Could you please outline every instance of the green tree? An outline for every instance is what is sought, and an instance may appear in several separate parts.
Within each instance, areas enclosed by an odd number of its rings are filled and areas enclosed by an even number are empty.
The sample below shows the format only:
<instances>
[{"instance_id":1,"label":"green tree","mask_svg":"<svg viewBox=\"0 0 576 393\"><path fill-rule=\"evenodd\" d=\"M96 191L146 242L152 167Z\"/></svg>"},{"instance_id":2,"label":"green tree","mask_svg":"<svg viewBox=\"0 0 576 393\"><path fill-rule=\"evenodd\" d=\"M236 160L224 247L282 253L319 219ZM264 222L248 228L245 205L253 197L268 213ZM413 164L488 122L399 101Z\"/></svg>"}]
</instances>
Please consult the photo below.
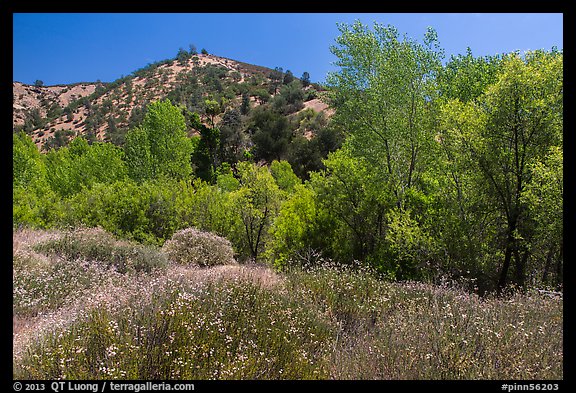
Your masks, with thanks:
<instances>
[{"instance_id":1,"label":"green tree","mask_svg":"<svg viewBox=\"0 0 576 393\"><path fill-rule=\"evenodd\" d=\"M563 157L562 147L552 146L549 152L542 161L537 161L531 164L532 179L527 186L522 198L527 207L528 213L534 221L535 225L534 243L532 247L533 256L536 261L528 273L532 276L537 276L537 282L546 285L554 284L555 288L561 288L563 281ZM555 280L550 279L555 275Z\"/></svg>"},{"instance_id":2,"label":"green tree","mask_svg":"<svg viewBox=\"0 0 576 393\"><path fill-rule=\"evenodd\" d=\"M277 185L267 167L247 162L241 162L237 165L237 169L240 180L240 188L229 195L231 199L237 216L240 217L242 235L242 242L244 253L248 253L252 260L257 261L264 248L268 235L268 231L273 221L277 214L280 204L280 191Z\"/></svg>"},{"instance_id":3,"label":"green tree","mask_svg":"<svg viewBox=\"0 0 576 393\"><path fill-rule=\"evenodd\" d=\"M296 176L292 169L290 164L286 161L280 161L274 160L270 166L270 171L278 186L281 190L286 192L291 193L296 185L301 183L300 179Z\"/></svg>"},{"instance_id":4,"label":"green tree","mask_svg":"<svg viewBox=\"0 0 576 393\"><path fill-rule=\"evenodd\" d=\"M90 146L84 138L79 137L74 139L68 147L64 147L58 150L51 150L46 156L47 177L52 190L62 197L68 197L79 192L84 188L90 188L99 183L111 183L118 180L124 180L128 174L124 160L124 151L111 143L96 142Z\"/></svg>"},{"instance_id":5,"label":"green tree","mask_svg":"<svg viewBox=\"0 0 576 393\"><path fill-rule=\"evenodd\" d=\"M13 133L13 179L12 189L13 195L12 214L13 226L47 227L53 224L59 217L60 204L58 198L50 188L48 183L46 166L43 157L30 137L23 132Z\"/></svg>"},{"instance_id":6,"label":"green tree","mask_svg":"<svg viewBox=\"0 0 576 393\"><path fill-rule=\"evenodd\" d=\"M381 187L382 183L381 172L375 171L367 160L353 155L350 148L345 144L342 149L330 154L324 162L327 170L311 174L311 185L317 197L317 205L320 212L325 218L319 217L326 241L323 247L327 256L332 257L341 262L356 260L365 261L370 258L378 269L393 276L396 269L395 262L388 258L384 258L383 239L386 229L386 213L394 206L395 196Z\"/></svg>"},{"instance_id":7,"label":"green tree","mask_svg":"<svg viewBox=\"0 0 576 393\"><path fill-rule=\"evenodd\" d=\"M248 128L253 135L252 139L254 143L254 154L256 159L270 162L275 159L280 160L284 158L289 143L291 139L292 133L290 129L290 125L286 117L268 108L257 108L252 113L249 123Z\"/></svg>"},{"instance_id":8,"label":"green tree","mask_svg":"<svg viewBox=\"0 0 576 393\"><path fill-rule=\"evenodd\" d=\"M202 123L200 117L197 113L193 113L190 118L191 126L200 133L200 137L193 151L192 160L195 167L195 174L202 179L209 182L213 182L215 180L216 170L218 166L218 152L220 144L220 130L215 127L209 127Z\"/></svg>"},{"instance_id":9,"label":"green tree","mask_svg":"<svg viewBox=\"0 0 576 393\"><path fill-rule=\"evenodd\" d=\"M498 289L502 290L506 286L509 270L513 270L515 283L522 287L525 283L526 267L531 254L530 245L534 235L528 209L524 201L524 194L532 179L531 164L542 161L552 146L561 146L563 121L562 105L563 89L562 76L563 70L561 53L529 52L523 59L516 53L505 56L496 80L479 99L479 104L454 102L446 104L442 113L450 119L451 130L459 140L470 162L482 176L482 183L478 185L477 192L483 192L500 215L500 229L503 258L498 279Z\"/></svg>"},{"instance_id":10,"label":"green tree","mask_svg":"<svg viewBox=\"0 0 576 393\"><path fill-rule=\"evenodd\" d=\"M250 97L248 93L243 93L242 96L242 101L240 109L242 115L246 115L250 112L251 106L250 101Z\"/></svg>"},{"instance_id":11,"label":"green tree","mask_svg":"<svg viewBox=\"0 0 576 393\"><path fill-rule=\"evenodd\" d=\"M148 137L148 133L143 127L136 127L129 131L126 136L126 141L124 147L128 172L130 178L138 182L153 178L155 174L150 149L150 143Z\"/></svg>"},{"instance_id":12,"label":"green tree","mask_svg":"<svg viewBox=\"0 0 576 393\"><path fill-rule=\"evenodd\" d=\"M306 71L304 71L300 79L302 83L303 87L306 87L310 85L310 74Z\"/></svg>"},{"instance_id":13,"label":"green tree","mask_svg":"<svg viewBox=\"0 0 576 393\"><path fill-rule=\"evenodd\" d=\"M307 250L312 250L321 245L314 241L318 234L317 204L314 192L311 188L297 183L294 188L294 192L282 204L277 217L270 228L271 240L266 252L267 259L271 261L274 266L280 269L296 264L305 264L310 262L307 258Z\"/></svg>"},{"instance_id":14,"label":"green tree","mask_svg":"<svg viewBox=\"0 0 576 393\"><path fill-rule=\"evenodd\" d=\"M285 85L289 84L293 81L295 80L293 73L289 70L288 69L284 75L283 80L283 84Z\"/></svg>"},{"instance_id":15,"label":"green tree","mask_svg":"<svg viewBox=\"0 0 576 393\"><path fill-rule=\"evenodd\" d=\"M334 120L342 125L349 133L348 141L355 155L366 158L376 170L385 172L386 180L383 186L393 193L398 207L404 207L406 191L415 185L432 157L428 153L433 140L432 127L434 118L431 105L436 95L436 76L441 67L442 52L439 48L436 32L430 27L425 35L423 44L407 38L401 39L395 27L375 23L372 31L358 21L352 25L339 24L341 35L336 40L337 45L331 46L331 52L337 57L336 66L340 67L340 71L330 73L327 80L331 90L331 104L336 110Z\"/></svg>"},{"instance_id":16,"label":"green tree","mask_svg":"<svg viewBox=\"0 0 576 393\"><path fill-rule=\"evenodd\" d=\"M242 155L248 144L247 136L243 130L243 123L241 113L238 109L228 109L224 114L221 121L218 125L218 129L220 130L220 142L219 151L221 162L228 162L234 164L242 158Z\"/></svg>"},{"instance_id":17,"label":"green tree","mask_svg":"<svg viewBox=\"0 0 576 393\"><path fill-rule=\"evenodd\" d=\"M190 159L192 151L192 143L186 133L186 126L184 117L180 109L166 100L152 103L149 105L141 127L130 131L126 138L125 148L127 164L132 177L136 179L154 178L163 175L177 179L187 179L192 173ZM144 166L142 170L138 169L139 164Z\"/></svg>"}]
</instances>

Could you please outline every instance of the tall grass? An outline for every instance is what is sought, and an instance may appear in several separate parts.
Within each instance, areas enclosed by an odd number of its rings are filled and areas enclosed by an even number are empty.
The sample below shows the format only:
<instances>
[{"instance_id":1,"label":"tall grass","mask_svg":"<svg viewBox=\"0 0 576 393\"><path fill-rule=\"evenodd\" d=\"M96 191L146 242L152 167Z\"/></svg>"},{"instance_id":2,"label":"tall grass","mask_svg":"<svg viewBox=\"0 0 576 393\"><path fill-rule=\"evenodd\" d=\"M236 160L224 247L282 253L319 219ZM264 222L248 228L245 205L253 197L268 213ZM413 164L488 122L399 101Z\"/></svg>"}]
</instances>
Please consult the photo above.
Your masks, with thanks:
<instances>
[{"instance_id":1,"label":"tall grass","mask_svg":"<svg viewBox=\"0 0 576 393\"><path fill-rule=\"evenodd\" d=\"M114 378L141 379L303 379L328 377L324 365L328 355L327 346L331 332L329 324L300 305L261 286L245 280L222 280L194 282L189 280L168 278L156 281L135 291L123 309L114 312L102 307L91 310L85 316L66 328L32 344L25 352L15 372L16 378L85 379Z\"/></svg>"},{"instance_id":2,"label":"tall grass","mask_svg":"<svg viewBox=\"0 0 576 393\"><path fill-rule=\"evenodd\" d=\"M74 260L83 259L99 262L115 268L118 272L123 273L130 271L141 271L150 272L155 269L161 269L167 266L167 256L152 247L132 242L116 240L111 234L99 228L86 228L68 232L57 238L36 244L34 250L41 253L60 256L68 260Z\"/></svg>"},{"instance_id":3,"label":"tall grass","mask_svg":"<svg viewBox=\"0 0 576 393\"><path fill-rule=\"evenodd\" d=\"M14 312L19 319L37 313L28 328L14 334L14 377L37 379L95 379L106 378L143 379L563 379L563 300L544 297L536 293L518 294L503 298L482 298L458 289L412 282L394 283L381 280L368 271L329 265L307 270L297 269L279 274L261 265L223 265L205 268L184 264L169 264L165 270L119 272L91 260L95 254L82 254L69 259L53 255L23 254L21 248L15 250L14 283L25 283L31 277L52 276L51 280L25 296L38 302L27 304L16 288L29 288L22 284L15 285ZM58 288L60 278L65 287L50 299L50 288ZM66 273L79 278L77 282L63 280ZM98 254L101 259L108 251L104 248Z\"/></svg>"},{"instance_id":4,"label":"tall grass","mask_svg":"<svg viewBox=\"0 0 576 393\"><path fill-rule=\"evenodd\" d=\"M484 299L461 290L419 283L385 283L367 273L335 268L304 272L293 272L289 277L295 293L305 294L300 300L322 309L339 329L339 338L330 362L330 377L337 379L562 379L563 351L562 300L544 297L537 293L517 294L504 299L490 298Z\"/></svg>"}]
</instances>

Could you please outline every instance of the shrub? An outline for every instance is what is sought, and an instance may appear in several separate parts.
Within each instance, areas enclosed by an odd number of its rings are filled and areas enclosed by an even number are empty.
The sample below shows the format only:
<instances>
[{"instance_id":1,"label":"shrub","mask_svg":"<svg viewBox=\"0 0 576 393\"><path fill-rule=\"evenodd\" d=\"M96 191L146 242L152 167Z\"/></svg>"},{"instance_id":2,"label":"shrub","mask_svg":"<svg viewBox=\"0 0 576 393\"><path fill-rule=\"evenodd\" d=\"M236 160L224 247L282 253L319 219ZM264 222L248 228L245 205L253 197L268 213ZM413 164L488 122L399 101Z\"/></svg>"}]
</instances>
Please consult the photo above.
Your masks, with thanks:
<instances>
[{"instance_id":1,"label":"shrub","mask_svg":"<svg viewBox=\"0 0 576 393\"><path fill-rule=\"evenodd\" d=\"M56 254L67 260L85 259L105 263L109 266L113 266L118 272L123 273L130 271L143 271L148 272L166 267L167 259L165 255L152 247L125 241L118 241L110 234L99 228L77 230L70 232L59 238L40 243L33 247L35 251L51 255Z\"/></svg>"},{"instance_id":2,"label":"shrub","mask_svg":"<svg viewBox=\"0 0 576 393\"><path fill-rule=\"evenodd\" d=\"M163 251L167 254L169 259L177 263L185 265L212 266L219 265L234 264L233 250L230 242L226 239L215 234L198 230L194 228L187 228L175 233L171 239L164 244Z\"/></svg>"}]
</instances>

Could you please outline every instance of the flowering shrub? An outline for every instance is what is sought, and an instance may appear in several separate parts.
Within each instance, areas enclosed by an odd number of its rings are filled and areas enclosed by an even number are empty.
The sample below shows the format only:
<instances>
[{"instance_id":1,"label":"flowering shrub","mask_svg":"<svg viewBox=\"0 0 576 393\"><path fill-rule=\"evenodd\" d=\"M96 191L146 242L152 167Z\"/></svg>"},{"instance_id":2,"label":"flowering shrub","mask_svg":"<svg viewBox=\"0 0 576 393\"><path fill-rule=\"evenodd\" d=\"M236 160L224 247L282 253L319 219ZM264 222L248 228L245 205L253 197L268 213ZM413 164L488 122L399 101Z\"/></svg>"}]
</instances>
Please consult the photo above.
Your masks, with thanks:
<instances>
[{"instance_id":1,"label":"flowering shrub","mask_svg":"<svg viewBox=\"0 0 576 393\"><path fill-rule=\"evenodd\" d=\"M226 239L215 234L198 230L194 228L186 228L175 233L171 239L164 244L163 250L171 261L185 265L208 266L235 264L233 250L230 242Z\"/></svg>"},{"instance_id":2,"label":"flowering shrub","mask_svg":"<svg viewBox=\"0 0 576 393\"><path fill-rule=\"evenodd\" d=\"M165 255L152 247L126 241L118 241L109 233L99 228L89 228L69 232L58 238L39 243L34 246L34 250L41 253L60 256L68 260L85 259L104 263L115 268L118 272L123 273L130 271L141 271L150 272L155 269L167 267L167 259Z\"/></svg>"}]
</instances>

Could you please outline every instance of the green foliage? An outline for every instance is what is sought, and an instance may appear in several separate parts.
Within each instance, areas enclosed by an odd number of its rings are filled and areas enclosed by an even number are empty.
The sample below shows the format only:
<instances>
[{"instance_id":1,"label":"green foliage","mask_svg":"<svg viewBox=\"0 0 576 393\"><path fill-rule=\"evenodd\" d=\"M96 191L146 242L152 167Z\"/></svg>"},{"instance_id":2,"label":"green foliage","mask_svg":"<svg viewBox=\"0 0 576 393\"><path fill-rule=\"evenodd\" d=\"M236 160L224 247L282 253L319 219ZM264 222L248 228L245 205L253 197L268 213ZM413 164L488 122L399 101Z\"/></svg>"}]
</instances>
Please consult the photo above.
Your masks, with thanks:
<instances>
[{"instance_id":1,"label":"green foliage","mask_svg":"<svg viewBox=\"0 0 576 393\"><path fill-rule=\"evenodd\" d=\"M194 112L191 116L191 124L194 129L198 130L200 134L200 138L193 152L192 159L196 176L206 181L212 182L214 180L218 163L218 159L217 155L220 142L220 130L214 126L210 127L207 126L202 123L198 114ZM214 100L213 103L217 104Z\"/></svg>"},{"instance_id":2,"label":"green foliage","mask_svg":"<svg viewBox=\"0 0 576 393\"><path fill-rule=\"evenodd\" d=\"M191 151L191 143L186 134L186 129L184 117L179 109L171 104L168 100L160 102L156 102L149 105L147 113L142 124L142 128L146 130L150 146L150 151L155 175L165 174L176 179L186 179L191 173L191 168L189 163Z\"/></svg>"},{"instance_id":3,"label":"green foliage","mask_svg":"<svg viewBox=\"0 0 576 393\"><path fill-rule=\"evenodd\" d=\"M46 181L46 169L40 153L31 138L23 132L13 133L13 146L12 151L13 157L12 166L13 172L12 183L13 187L21 186L25 188L35 184L41 183Z\"/></svg>"},{"instance_id":4,"label":"green foliage","mask_svg":"<svg viewBox=\"0 0 576 393\"><path fill-rule=\"evenodd\" d=\"M563 108L563 52L557 50L474 57L470 49L442 64L443 53L434 30L430 28L420 41L402 35L392 26L339 25L340 34L332 48L338 69L327 77L327 86L311 85L307 71L300 80L278 66L272 71L240 63L237 72L215 64L200 66L198 57L191 58L194 66L180 73L166 100L148 105L145 100L171 77L161 65L174 61L157 62L111 84L98 83L97 91L61 109L57 103L45 99L41 105L51 118L61 112L72 118L82 107L89 112L86 138L73 138L76 133L47 126L38 109L28 112L22 130L28 132L38 129L37 136L54 133L44 144L47 154L39 154L33 141L22 132L13 136L13 219L16 226L99 225L118 236L161 245L181 228L193 227L227 238L240 258L267 259L280 268L313 264L327 257L344 264L360 262L388 278L439 282L448 279L482 292L498 287L501 292L510 280L520 287L539 286L561 289L563 272L562 178ZM318 96L330 104L331 109L322 113L303 108L303 101ZM138 104L129 116L114 108L124 93ZM144 87L148 92L136 97L139 86L130 82L136 75L148 78ZM107 124L106 141L124 145L122 151L109 143L96 142L97 133ZM189 52L181 48L177 57L183 65L196 53L192 45Z\"/></svg>"},{"instance_id":5,"label":"green foliage","mask_svg":"<svg viewBox=\"0 0 576 393\"><path fill-rule=\"evenodd\" d=\"M264 160L270 162L273 160L281 160L291 139L292 135L288 120L280 114L272 110L265 108L258 108L253 111L250 120L249 129L253 135L252 139L254 143L254 155L257 160Z\"/></svg>"},{"instance_id":6,"label":"green foliage","mask_svg":"<svg viewBox=\"0 0 576 393\"><path fill-rule=\"evenodd\" d=\"M478 98L484 93L487 87L496 82L497 75L501 62L501 58L497 56L474 57L470 48L467 48L466 55L451 56L450 60L442 70L439 76L439 85L441 98L450 99L457 99L464 103Z\"/></svg>"},{"instance_id":7,"label":"green foliage","mask_svg":"<svg viewBox=\"0 0 576 393\"><path fill-rule=\"evenodd\" d=\"M242 162L237 165L240 181L240 189L229 194L235 214L241 218L242 244L240 251L243 255L248 255L256 262L266 243L269 229L278 211L280 202L280 190L268 168L246 162Z\"/></svg>"},{"instance_id":8,"label":"green foliage","mask_svg":"<svg viewBox=\"0 0 576 393\"><path fill-rule=\"evenodd\" d=\"M107 231L119 236L151 244L161 244L170 237L180 227L181 217L177 215L178 210L179 196L183 196L185 186L175 180L151 180L139 183L129 180L106 184L97 184L91 190L87 189L67 200L65 214L62 220L69 225L82 225L90 227L100 226Z\"/></svg>"},{"instance_id":9,"label":"green foliage","mask_svg":"<svg viewBox=\"0 0 576 393\"><path fill-rule=\"evenodd\" d=\"M300 179L295 175L290 165L287 161L273 161L270 166L271 173L279 188L287 193L291 193L296 185L301 183Z\"/></svg>"},{"instance_id":10,"label":"green foliage","mask_svg":"<svg viewBox=\"0 0 576 393\"><path fill-rule=\"evenodd\" d=\"M524 59L515 53L504 56L496 80L478 100L478 104L471 103L463 104L456 102L446 104L444 113L451 131L462 147L469 165L473 165L481 175L476 185L478 192L482 192L489 204L498 210L500 225L495 229L505 237L500 246L504 256L498 282L499 289L505 287L509 270L514 271L513 281L520 286L524 286L526 279L526 266L532 252L529 247L534 235L534 227L523 200L523 195L531 179L530 166L543 159L552 146L560 146L562 142L562 54L536 52L528 53Z\"/></svg>"},{"instance_id":11,"label":"green foliage","mask_svg":"<svg viewBox=\"0 0 576 393\"><path fill-rule=\"evenodd\" d=\"M144 271L145 272L166 268L167 262L166 256L148 246L117 240L108 233L98 228L93 229L79 230L66 233L59 238L38 243L34 247L34 251L50 255L57 255L70 261L85 260L106 264L120 273Z\"/></svg>"},{"instance_id":12,"label":"green foliage","mask_svg":"<svg viewBox=\"0 0 576 393\"><path fill-rule=\"evenodd\" d=\"M161 102L155 102L149 105L141 127L131 130L126 137L125 152L130 175L134 180L141 181L145 179L154 178L164 175L176 179L186 179L191 175L192 171L190 156L192 152L192 143L186 134L186 126L184 117L179 109L166 100Z\"/></svg>"},{"instance_id":13,"label":"green foliage","mask_svg":"<svg viewBox=\"0 0 576 393\"><path fill-rule=\"evenodd\" d=\"M302 89L302 84L297 80L292 80L291 82L282 86L278 95L275 96L271 103L274 109L280 113L285 114L291 114L303 108L304 93Z\"/></svg>"},{"instance_id":14,"label":"green foliage","mask_svg":"<svg viewBox=\"0 0 576 393\"><path fill-rule=\"evenodd\" d=\"M318 235L317 204L314 191L308 187L297 184L288 199L282 203L278 215L270 229L272 241L266 251L266 255L273 265L279 269L288 268L295 265L301 265L311 262L306 257L305 253L314 247L313 237Z\"/></svg>"},{"instance_id":15,"label":"green foliage","mask_svg":"<svg viewBox=\"0 0 576 393\"><path fill-rule=\"evenodd\" d=\"M110 183L125 179L127 175L127 170L123 159L124 155L121 149L111 144L98 142L90 145L79 136L70 147L64 147L58 150L51 150L46 156L47 177L52 190L62 197L66 197L76 194L84 188L89 188L99 183Z\"/></svg>"},{"instance_id":16,"label":"green foliage","mask_svg":"<svg viewBox=\"0 0 576 393\"><path fill-rule=\"evenodd\" d=\"M220 161L234 164L242 159L242 154L247 147L248 143L248 137L244 132L241 111L234 109L228 109L224 114L221 121L218 125L220 132L219 149Z\"/></svg>"},{"instance_id":17,"label":"green foliage","mask_svg":"<svg viewBox=\"0 0 576 393\"><path fill-rule=\"evenodd\" d=\"M182 223L182 227L193 227L225 237L233 243L235 250L239 250L241 233L237 228L237 222L238 218L235 214L229 194L225 186L220 185L225 181L219 177L223 176L229 177L229 173L218 176L220 181L218 185L212 185L198 179L194 180L193 185L182 192L183 199L178 208L178 215ZM233 186L236 190L239 184Z\"/></svg>"},{"instance_id":18,"label":"green foliage","mask_svg":"<svg viewBox=\"0 0 576 393\"><path fill-rule=\"evenodd\" d=\"M378 246L384 232L384 219L386 210L393 207L395 197L381 188L382 181L379 176L365 160L352 156L349 148L345 147L330 155L324 162L327 171L312 174L311 183L318 197L318 204L322 211L322 229L326 235L325 253L339 261L366 260L371 254L373 262L384 266L390 262L384 258L376 257L375 252L380 251Z\"/></svg>"},{"instance_id":19,"label":"green foliage","mask_svg":"<svg viewBox=\"0 0 576 393\"><path fill-rule=\"evenodd\" d=\"M148 138L148 133L144 128L136 127L129 131L126 136L126 142L124 146L124 150L126 158L126 164L129 176L133 180L140 182L153 177L154 173L153 161L151 155L150 146L150 142Z\"/></svg>"},{"instance_id":20,"label":"green foliage","mask_svg":"<svg viewBox=\"0 0 576 393\"><path fill-rule=\"evenodd\" d=\"M306 86L310 85L310 74L306 71L304 71L300 79L302 83L303 87L308 87Z\"/></svg>"},{"instance_id":21,"label":"green foliage","mask_svg":"<svg viewBox=\"0 0 576 393\"><path fill-rule=\"evenodd\" d=\"M357 22L350 26L339 25L341 35L336 39L337 45L331 47L331 51L338 59L336 63L342 70L328 75L328 84L332 89L330 94L332 103L337 111L335 117L351 134L348 140L356 155L366 158L376 168L385 173L388 179L384 186L394 193L398 204L402 207L405 190L411 187L425 168L431 141L432 119L428 102L435 97L435 77L441 67L442 52L439 48L435 32L431 29L426 33L423 44L407 38L401 40L395 27L375 24L373 30Z\"/></svg>"}]
</instances>

